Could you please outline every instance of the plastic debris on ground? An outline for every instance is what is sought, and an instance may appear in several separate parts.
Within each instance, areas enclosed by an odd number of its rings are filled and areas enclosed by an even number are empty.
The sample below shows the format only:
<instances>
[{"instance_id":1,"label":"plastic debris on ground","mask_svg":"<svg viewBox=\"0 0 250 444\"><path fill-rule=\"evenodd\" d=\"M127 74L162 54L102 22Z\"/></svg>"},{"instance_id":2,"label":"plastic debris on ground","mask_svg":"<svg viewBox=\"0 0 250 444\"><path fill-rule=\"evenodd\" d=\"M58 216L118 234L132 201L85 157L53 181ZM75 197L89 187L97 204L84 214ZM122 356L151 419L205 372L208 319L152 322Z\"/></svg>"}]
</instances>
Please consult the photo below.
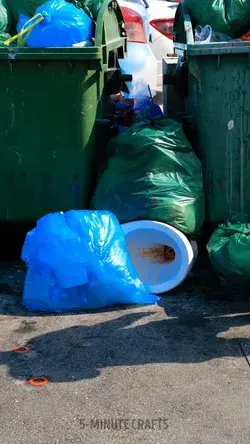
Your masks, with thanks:
<instances>
[{"instance_id":1,"label":"plastic debris on ground","mask_svg":"<svg viewBox=\"0 0 250 444\"><path fill-rule=\"evenodd\" d=\"M250 223L246 222L247 218L242 216L220 225L214 232L208 244L207 248L210 260L213 267L217 274L225 285L239 288L247 286L249 290L250 282Z\"/></svg>"},{"instance_id":2,"label":"plastic debris on ground","mask_svg":"<svg viewBox=\"0 0 250 444\"><path fill-rule=\"evenodd\" d=\"M194 153L192 148L185 136L181 125L176 121L160 118L149 121L144 120L135 124L116 137L110 140L104 156L107 161L103 166L92 202L94 209L106 209L113 212L122 223L131 221L148 219L167 223L188 235L194 237L200 233L204 220L204 198L201 163Z\"/></svg>"},{"instance_id":3,"label":"plastic debris on ground","mask_svg":"<svg viewBox=\"0 0 250 444\"><path fill-rule=\"evenodd\" d=\"M92 37L92 19L82 10L77 8L64 0L51 0L46 3L38 8L37 7L36 13L32 19L24 14L20 14L19 20L17 26L17 32L20 33L23 29L27 29L27 33L24 33L22 37L20 37L21 43L33 48L40 47L70 47L78 43L89 42ZM37 24L37 21L41 17L44 19Z\"/></svg>"},{"instance_id":4,"label":"plastic debris on ground","mask_svg":"<svg viewBox=\"0 0 250 444\"><path fill-rule=\"evenodd\" d=\"M61 312L100 308L120 304L153 304L160 298L149 294L148 290L139 279L126 248L125 236L115 216L105 211L96 212L94 211L81 210L50 214L37 221L37 227L28 233L22 251L22 258L26 263L28 268L23 295L23 303L26 308L31 311Z\"/></svg>"},{"instance_id":5,"label":"plastic debris on ground","mask_svg":"<svg viewBox=\"0 0 250 444\"><path fill-rule=\"evenodd\" d=\"M207 25L211 26L213 30L229 36L233 38L237 38L241 36L250 29L250 1L248 0L183 0L189 11L191 18L195 25L200 25L203 27Z\"/></svg>"},{"instance_id":6,"label":"plastic debris on ground","mask_svg":"<svg viewBox=\"0 0 250 444\"><path fill-rule=\"evenodd\" d=\"M11 36L10 35L9 32L12 20L11 16L11 12L8 5L7 4L6 0L0 0L0 47L5 45L2 43Z\"/></svg>"}]
</instances>

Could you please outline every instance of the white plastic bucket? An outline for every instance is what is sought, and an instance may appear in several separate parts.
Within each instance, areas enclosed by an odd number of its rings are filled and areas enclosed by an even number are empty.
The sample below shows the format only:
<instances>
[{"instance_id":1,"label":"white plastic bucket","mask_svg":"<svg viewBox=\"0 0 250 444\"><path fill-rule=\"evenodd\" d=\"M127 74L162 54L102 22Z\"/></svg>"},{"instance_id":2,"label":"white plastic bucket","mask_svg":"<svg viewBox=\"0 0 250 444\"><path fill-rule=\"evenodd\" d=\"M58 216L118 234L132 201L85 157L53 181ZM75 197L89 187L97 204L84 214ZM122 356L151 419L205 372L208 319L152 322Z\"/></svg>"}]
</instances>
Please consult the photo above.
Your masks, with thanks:
<instances>
[{"instance_id":1,"label":"white plastic bucket","mask_svg":"<svg viewBox=\"0 0 250 444\"><path fill-rule=\"evenodd\" d=\"M192 245L185 235L176 229L166 224L160 222L143 220L127 223L122 225L126 238L127 247L139 276L142 282L149 287L150 293L154 294L158 294L166 292L176 287L183 282L191 270L194 262L197 258L198 250L196 242L192 241Z\"/></svg>"}]
</instances>

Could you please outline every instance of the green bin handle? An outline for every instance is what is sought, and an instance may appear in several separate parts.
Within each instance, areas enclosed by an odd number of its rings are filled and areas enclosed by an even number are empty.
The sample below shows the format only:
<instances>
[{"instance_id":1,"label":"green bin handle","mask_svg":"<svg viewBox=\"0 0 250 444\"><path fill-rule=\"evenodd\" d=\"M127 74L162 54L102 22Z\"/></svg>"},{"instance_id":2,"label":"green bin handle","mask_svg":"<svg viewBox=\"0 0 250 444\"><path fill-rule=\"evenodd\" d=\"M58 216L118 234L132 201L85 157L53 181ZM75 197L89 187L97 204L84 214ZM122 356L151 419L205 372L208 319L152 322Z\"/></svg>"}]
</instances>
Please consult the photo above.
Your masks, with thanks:
<instances>
[{"instance_id":1,"label":"green bin handle","mask_svg":"<svg viewBox=\"0 0 250 444\"><path fill-rule=\"evenodd\" d=\"M120 17L119 18L119 23L123 23L124 21L122 13L120 8L116 0L115 1L109 0L104 0L98 12L96 24L95 37L95 46L101 46L106 44L107 42L103 41L104 18L105 13L108 7L116 2L117 6L117 11ZM122 32L122 27L121 29L121 34L119 38L123 37Z\"/></svg>"},{"instance_id":2,"label":"green bin handle","mask_svg":"<svg viewBox=\"0 0 250 444\"><path fill-rule=\"evenodd\" d=\"M185 3L181 2L183 3L180 3L177 9L174 22L174 46L178 46L180 44L194 44L194 36L192 22L189 13L188 9Z\"/></svg>"}]
</instances>

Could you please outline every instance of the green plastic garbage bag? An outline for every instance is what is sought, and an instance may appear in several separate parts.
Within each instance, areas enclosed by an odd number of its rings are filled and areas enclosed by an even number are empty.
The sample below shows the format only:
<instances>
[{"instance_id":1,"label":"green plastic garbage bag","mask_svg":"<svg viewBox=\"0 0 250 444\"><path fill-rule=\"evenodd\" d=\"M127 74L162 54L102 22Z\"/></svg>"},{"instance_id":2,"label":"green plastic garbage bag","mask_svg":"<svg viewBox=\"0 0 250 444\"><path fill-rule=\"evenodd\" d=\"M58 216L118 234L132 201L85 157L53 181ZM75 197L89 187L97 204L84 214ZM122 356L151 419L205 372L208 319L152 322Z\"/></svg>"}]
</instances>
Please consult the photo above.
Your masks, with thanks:
<instances>
[{"instance_id":1,"label":"green plastic garbage bag","mask_svg":"<svg viewBox=\"0 0 250 444\"><path fill-rule=\"evenodd\" d=\"M195 25L202 25L200 26L210 25L215 31L223 33L235 38L242 36L247 31L250 29L250 0L184 0L187 6L192 19L195 23Z\"/></svg>"},{"instance_id":2,"label":"green plastic garbage bag","mask_svg":"<svg viewBox=\"0 0 250 444\"><path fill-rule=\"evenodd\" d=\"M161 118L150 121L142 121L135 124L109 142L105 156L108 160L108 165L100 175L94 198L92 202L95 209L104 209L109 210L115 214L121 223L137 220L149 219L168 223L188 235L195 236L200 232L204 219L204 200L201 164L184 134L181 126L178 122Z\"/></svg>"},{"instance_id":3,"label":"green plastic garbage bag","mask_svg":"<svg viewBox=\"0 0 250 444\"><path fill-rule=\"evenodd\" d=\"M21 13L27 16L32 17L34 16L38 7L46 2L46 0L7 0L7 3L13 15L16 22L17 22L19 18L19 14Z\"/></svg>"},{"instance_id":4,"label":"green plastic garbage bag","mask_svg":"<svg viewBox=\"0 0 250 444\"><path fill-rule=\"evenodd\" d=\"M207 249L211 263L218 276L228 285L238 286L239 285L246 284L250 285L250 223L244 223L234 220L236 221L229 221L224 224L221 224L214 232L208 244Z\"/></svg>"},{"instance_id":5,"label":"green plastic garbage bag","mask_svg":"<svg viewBox=\"0 0 250 444\"><path fill-rule=\"evenodd\" d=\"M11 24L11 15L10 8L9 10L7 3L6 5L6 0L0 0L0 46L4 46L4 41L10 37L9 32L8 32L10 28Z\"/></svg>"}]
</instances>

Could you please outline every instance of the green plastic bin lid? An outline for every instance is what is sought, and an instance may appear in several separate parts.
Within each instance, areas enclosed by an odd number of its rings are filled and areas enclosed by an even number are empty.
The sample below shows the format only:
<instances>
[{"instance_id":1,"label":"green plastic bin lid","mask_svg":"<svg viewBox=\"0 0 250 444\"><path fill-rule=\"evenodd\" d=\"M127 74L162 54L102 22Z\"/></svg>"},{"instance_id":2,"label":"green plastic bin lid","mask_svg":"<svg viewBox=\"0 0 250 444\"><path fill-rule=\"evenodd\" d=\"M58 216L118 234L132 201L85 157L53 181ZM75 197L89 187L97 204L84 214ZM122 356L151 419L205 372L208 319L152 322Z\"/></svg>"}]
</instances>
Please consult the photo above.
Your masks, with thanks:
<instances>
[{"instance_id":1,"label":"green plastic bin lid","mask_svg":"<svg viewBox=\"0 0 250 444\"><path fill-rule=\"evenodd\" d=\"M199 56L206 55L204 56L213 55L222 55L239 54L250 53L250 42L231 41L233 42L214 42L202 44L203 43L186 44L186 49L187 55L195 56Z\"/></svg>"},{"instance_id":2,"label":"green plastic bin lid","mask_svg":"<svg viewBox=\"0 0 250 444\"><path fill-rule=\"evenodd\" d=\"M30 48L8 47L0 47L0 59L18 59L35 60L39 59L66 60L73 60L77 59L82 60L102 60L102 51L100 47L90 46L92 47L78 48L73 47L65 48L46 48L42 49L38 48Z\"/></svg>"}]
</instances>

